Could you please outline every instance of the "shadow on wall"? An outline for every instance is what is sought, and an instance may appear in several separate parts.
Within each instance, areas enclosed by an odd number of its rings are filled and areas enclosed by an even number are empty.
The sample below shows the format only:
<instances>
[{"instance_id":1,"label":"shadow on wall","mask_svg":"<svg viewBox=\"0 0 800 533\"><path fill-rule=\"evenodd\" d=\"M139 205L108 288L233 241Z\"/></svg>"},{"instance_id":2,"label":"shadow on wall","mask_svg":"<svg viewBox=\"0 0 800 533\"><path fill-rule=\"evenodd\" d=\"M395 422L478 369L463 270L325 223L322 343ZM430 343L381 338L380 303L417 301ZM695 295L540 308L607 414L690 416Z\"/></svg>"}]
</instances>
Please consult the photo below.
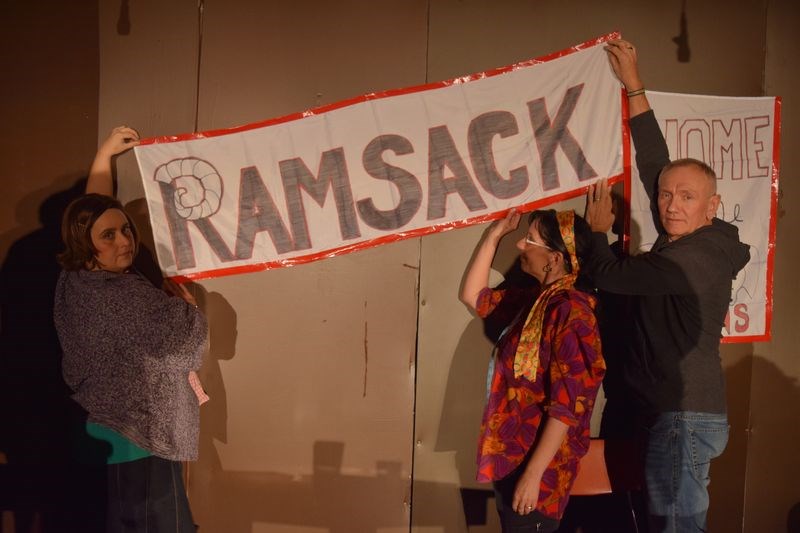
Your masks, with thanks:
<instances>
[{"instance_id":1,"label":"shadow on wall","mask_svg":"<svg viewBox=\"0 0 800 533\"><path fill-rule=\"evenodd\" d=\"M440 484L435 487L437 491L448 490L453 494L446 495L440 493L435 501L451 503L446 505L448 514L463 513L463 519L454 516L448 523L465 523L467 527L487 524L487 505L494 509L494 494L490 485L480 484L475 480L478 436L487 392L487 371L492 352L492 340L498 338L505 325L475 318L468 323L458 342L448 375L435 449L436 452L455 452L455 467L459 475L460 484L456 487ZM528 286L537 283L535 279L521 271L518 258L504 274L505 281L500 285ZM513 235L504 238L505 249L498 254L517 255L507 245L516 241ZM416 482L415 499L428 496L420 496L420 483ZM476 353L476 347L485 347L485 351ZM415 526L420 524L415 514Z\"/></svg>"},{"instance_id":2,"label":"shadow on wall","mask_svg":"<svg viewBox=\"0 0 800 533\"><path fill-rule=\"evenodd\" d=\"M740 529L743 522L744 505L751 406L750 392L752 388L753 343L734 343L721 346L721 352L725 376L729 431L729 438L724 454L713 460L711 466L709 492L711 502L708 515L709 527L712 531L726 531Z\"/></svg>"},{"instance_id":3,"label":"shadow on wall","mask_svg":"<svg viewBox=\"0 0 800 533\"><path fill-rule=\"evenodd\" d=\"M208 292L196 285L195 293L199 306L206 315L209 325L209 347L198 375L210 400L201 407L201 415L199 445L199 461L203 467L196 467L190 464L190 481L188 489L191 504L194 509L202 508L207 504L217 506L216 502L203 496L215 473L221 471L221 463L214 442L227 443L227 396L220 361L230 360L234 357L237 337L237 319L235 311L228 301L217 292ZM199 498L193 498L196 493Z\"/></svg>"},{"instance_id":4,"label":"shadow on wall","mask_svg":"<svg viewBox=\"0 0 800 533\"><path fill-rule=\"evenodd\" d=\"M39 191L24 198L17 208L17 225L30 228L38 207L39 228L23 236L17 226L0 237L0 245L8 250L0 272L0 463L0 511L11 511L15 531L62 532L105 531L104 515L106 492L105 460L110 450L108 446L88 436L84 431L86 414L70 397L71 392L62 379L60 346L53 322L53 301L60 268L55 256L63 249L60 233L61 218L68 204L84 193L86 181L84 177L65 189ZM235 343L235 315L229 305L217 293L197 295L200 304L220 326L212 330L212 344L218 347L219 358L232 357L233 349L221 341L220 329L234 332L230 342ZM148 220L139 203L133 202L128 206L144 240L134 264L156 287L161 285L161 274L151 252L152 237ZM224 411L224 389L219 378L214 386L218 403ZM210 373L219 377L219 367L214 360ZM54 188L63 186L63 179Z\"/></svg>"},{"instance_id":5,"label":"shadow on wall","mask_svg":"<svg viewBox=\"0 0 800 533\"><path fill-rule=\"evenodd\" d=\"M776 518L770 524L781 524L781 530L790 533L800 533L800 490L797 483L800 478L800 462L797 458L798 448L796 421L789 417L800 403L800 387L796 378L787 376L774 363L760 356L753 356L742 360L729 370L729 374L740 374L751 371L754 383L769 384L758 391L757 407L750 409L750 418L745 437L749 443L747 457L747 473L755 479L747 482L747 498L745 512L751 509L751 522L764 514L766 509L775 510ZM774 429L768 430L762 428L779 426L784 428L783 438L764 440L768 436L780 433ZM765 464L781 464L779 469L771 468L768 477L763 471ZM758 484L767 480L773 488L760 492ZM785 499L781 502L767 501L768 497L773 499L777 493ZM781 458L778 462L763 459L766 452L771 457ZM716 484L715 473L712 469L712 487ZM742 391L731 390L728 394L735 395ZM747 388L747 394L753 389ZM781 511L779 505L785 506ZM720 459L726 458L725 453ZM758 475L751 474L760 471Z\"/></svg>"},{"instance_id":6,"label":"shadow on wall","mask_svg":"<svg viewBox=\"0 0 800 533\"><path fill-rule=\"evenodd\" d=\"M83 415L69 396L70 392L63 381L61 373L61 352L53 321L53 298L60 269L55 256L61 250L60 225L62 215L68 203L83 193L85 178L69 186L69 180L61 179L49 190L38 191L23 199L17 210L18 227L0 236L0 243L8 249L0 274L0 439L0 450L5 456L5 463L0 465L0 510L13 512L16 531L30 531L32 526L43 532L91 530L92 517L99 519L93 509L104 497L105 479L100 471L79 469L72 459L71 448L79 434L71 431L73 421ZM19 229L34 226L29 222L37 211L40 228L21 236ZM90 507L81 498L90 497L93 503ZM94 450L102 455L105 450Z\"/></svg>"},{"instance_id":7,"label":"shadow on wall","mask_svg":"<svg viewBox=\"0 0 800 533\"><path fill-rule=\"evenodd\" d=\"M448 523L455 524L463 523L467 526L487 524L487 506L494 506L494 494L491 486L477 483L475 479L477 448L480 424L486 399L487 371L491 353L491 344L487 343L483 321L477 317L469 322L458 342L451 364L443 401L435 452L455 452L454 461L460 482L457 487L443 484L421 487L419 482L415 482L415 500L424 498L438 502L439 511L452 516ZM486 346L484 353L474 353L477 346ZM421 525L415 513L415 526ZM456 516L463 513L463 518ZM435 493L427 492L435 489Z\"/></svg>"},{"instance_id":8,"label":"shadow on wall","mask_svg":"<svg viewBox=\"0 0 800 533\"><path fill-rule=\"evenodd\" d=\"M789 511L787 521L787 533L800 533L800 502L797 502Z\"/></svg>"},{"instance_id":9,"label":"shadow on wall","mask_svg":"<svg viewBox=\"0 0 800 533\"><path fill-rule=\"evenodd\" d=\"M218 462L215 470L193 475L191 482L194 486L191 490L193 510L201 531L213 533L248 533L252 531L269 531L268 525L296 526L321 529L334 533L376 532L383 528L408 527L408 473L402 473L402 463L394 461L377 461L375 477L342 473L345 443L333 441L316 441L313 446L313 471L311 475L293 475L274 472L242 471L223 471ZM386 497L397 494L399 498Z\"/></svg>"}]
</instances>

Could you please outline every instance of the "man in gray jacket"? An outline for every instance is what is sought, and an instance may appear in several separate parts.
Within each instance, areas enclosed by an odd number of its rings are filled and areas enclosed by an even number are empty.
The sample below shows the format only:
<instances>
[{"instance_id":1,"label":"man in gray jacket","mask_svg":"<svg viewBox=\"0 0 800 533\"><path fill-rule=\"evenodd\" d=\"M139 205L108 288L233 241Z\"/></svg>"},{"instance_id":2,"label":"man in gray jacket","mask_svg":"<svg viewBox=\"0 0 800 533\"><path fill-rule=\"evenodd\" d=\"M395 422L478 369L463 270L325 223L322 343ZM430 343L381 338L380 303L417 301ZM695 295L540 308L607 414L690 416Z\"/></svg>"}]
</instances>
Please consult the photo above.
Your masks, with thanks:
<instances>
[{"instance_id":1,"label":"man in gray jacket","mask_svg":"<svg viewBox=\"0 0 800 533\"><path fill-rule=\"evenodd\" d=\"M637 153L637 165L644 185L657 210L658 237L650 252L621 259L612 254L605 235L614 219L608 186L604 181L590 188L587 204L587 219L594 233L594 256L589 269L598 290L631 296L629 324L620 371L644 434L645 481L651 531L706 531L710 461L724 451L728 435L724 381L719 351L721 332L729 304L733 279L749 260L749 246L740 242L737 228L714 217L721 198L716 192L716 174L707 164L690 158L669 162L668 149L646 97L637 69L635 48L624 40L609 41L607 48L612 66L628 92L631 134Z\"/></svg>"}]
</instances>

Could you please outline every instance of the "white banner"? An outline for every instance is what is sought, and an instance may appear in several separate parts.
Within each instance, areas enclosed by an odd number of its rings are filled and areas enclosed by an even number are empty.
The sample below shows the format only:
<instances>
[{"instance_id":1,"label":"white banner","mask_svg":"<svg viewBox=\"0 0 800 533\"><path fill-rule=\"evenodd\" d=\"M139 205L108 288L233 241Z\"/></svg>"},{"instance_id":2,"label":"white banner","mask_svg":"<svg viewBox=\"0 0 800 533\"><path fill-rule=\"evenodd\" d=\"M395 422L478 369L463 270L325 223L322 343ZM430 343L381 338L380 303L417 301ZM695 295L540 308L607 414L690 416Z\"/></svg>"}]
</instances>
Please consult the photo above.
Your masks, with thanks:
<instances>
[{"instance_id":1,"label":"white banner","mask_svg":"<svg viewBox=\"0 0 800 533\"><path fill-rule=\"evenodd\" d=\"M773 97L749 98L718 97L652 92L648 91L648 96L668 145L671 159L690 157L704 161L714 169L718 177L718 191L722 200L716 217L738 226L741 241L750 245L751 260L734 281L730 307L723 334L727 342L748 342L758 340L769 340L772 309L772 270L775 241L775 213L777 205L778 157L780 116L780 100ZM649 250L657 235L650 209L650 204L634 166L632 170L631 217L631 253Z\"/></svg>"},{"instance_id":2,"label":"white banner","mask_svg":"<svg viewBox=\"0 0 800 533\"><path fill-rule=\"evenodd\" d=\"M620 85L612 73L603 46L610 35L552 55L489 72L425 86L365 96L305 113L233 129L146 140L135 149L146 193L159 262L165 275L196 279L284 266L493 219L512 206L530 208L572 195L599 177L619 178L623 171Z\"/></svg>"}]
</instances>

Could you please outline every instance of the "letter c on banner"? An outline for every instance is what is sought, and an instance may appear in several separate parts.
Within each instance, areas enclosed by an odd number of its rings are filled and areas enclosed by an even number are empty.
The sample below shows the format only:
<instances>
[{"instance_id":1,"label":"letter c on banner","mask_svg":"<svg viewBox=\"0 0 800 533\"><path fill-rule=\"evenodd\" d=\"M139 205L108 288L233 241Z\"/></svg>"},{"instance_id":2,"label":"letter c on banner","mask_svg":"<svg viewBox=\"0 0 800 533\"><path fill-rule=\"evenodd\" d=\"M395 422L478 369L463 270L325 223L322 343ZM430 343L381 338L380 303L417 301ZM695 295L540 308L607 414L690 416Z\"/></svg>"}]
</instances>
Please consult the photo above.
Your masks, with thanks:
<instances>
[{"instance_id":1,"label":"letter c on banner","mask_svg":"<svg viewBox=\"0 0 800 533\"><path fill-rule=\"evenodd\" d=\"M220 208L223 191L222 179L215 167L206 161L193 157L186 157L172 160L156 168L154 177L156 181L169 185L174 189L173 200L176 213L185 220L197 220L208 217L216 213Z\"/></svg>"}]
</instances>

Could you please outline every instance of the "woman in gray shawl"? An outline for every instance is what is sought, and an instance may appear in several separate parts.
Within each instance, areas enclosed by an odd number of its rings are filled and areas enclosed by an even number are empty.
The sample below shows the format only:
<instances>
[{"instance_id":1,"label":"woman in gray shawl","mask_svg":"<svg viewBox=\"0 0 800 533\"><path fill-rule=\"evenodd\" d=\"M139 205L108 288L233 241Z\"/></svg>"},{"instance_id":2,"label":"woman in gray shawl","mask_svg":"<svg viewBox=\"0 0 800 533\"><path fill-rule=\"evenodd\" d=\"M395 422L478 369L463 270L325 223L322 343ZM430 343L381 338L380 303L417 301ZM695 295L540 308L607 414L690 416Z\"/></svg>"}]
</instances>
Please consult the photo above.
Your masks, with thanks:
<instances>
[{"instance_id":1,"label":"woman in gray shawl","mask_svg":"<svg viewBox=\"0 0 800 533\"><path fill-rule=\"evenodd\" d=\"M138 144L137 131L123 126L115 129L97 153L88 178L86 194L67 207L61 227L66 250L58 257L63 269L58 282L54 306L55 323L63 350L62 371L77 403L87 412L86 433L105 444L108 479L107 530L112 531L195 531L181 475L181 461L196 460L201 391L195 393L189 379L200 366L207 335L207 324L189 290L170 281L160 290L131 267L140 241L132 221L113 194L112 157Z\"/></svg>"}]
</instances>

